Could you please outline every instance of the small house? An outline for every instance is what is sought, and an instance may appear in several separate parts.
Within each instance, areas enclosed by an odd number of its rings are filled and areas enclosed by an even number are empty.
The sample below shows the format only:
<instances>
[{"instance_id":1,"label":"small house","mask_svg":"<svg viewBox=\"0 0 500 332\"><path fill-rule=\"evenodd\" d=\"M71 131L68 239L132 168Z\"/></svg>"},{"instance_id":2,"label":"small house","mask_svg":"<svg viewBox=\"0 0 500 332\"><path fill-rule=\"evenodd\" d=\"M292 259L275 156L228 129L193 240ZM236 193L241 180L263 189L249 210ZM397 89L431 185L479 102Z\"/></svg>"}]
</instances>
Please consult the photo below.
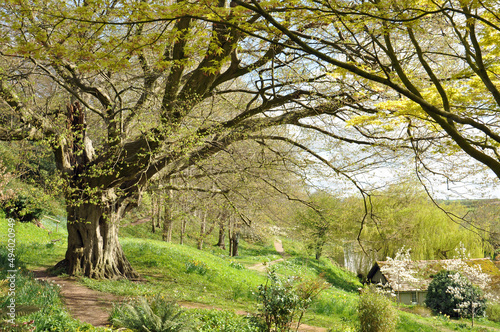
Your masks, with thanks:
<instances>
[{"instance_id":1,"label":"small house","mask_svg":"<svg viewBox=\"0 0 500 332\"><path fill-rule=\"evenodd\" d=\"M368 282L374 284L381 284L390 288L398 297L400 302L406 304L416 304L423 305L427 294L427 289L434 275L440 271L446 269L450 269L451 266L458 266L453 270L458 270L467 275L472 283L476 284L472 277L468 276L464 271L460 271L459 264L455 264L461 260L452 259L447 260L428 260L412 261L408 263L408 269L413 271L413 278L409 281L398 274L397 269L393 268L394 261L377 261L367 275ZM496 296L500 296L500 270L489 258L482 258L480 259L468 259L463 261L467 266L471 267L480 266L482 272L488 275L489 279L487 287L489 292Z\"/></svg>"}]
</instances>

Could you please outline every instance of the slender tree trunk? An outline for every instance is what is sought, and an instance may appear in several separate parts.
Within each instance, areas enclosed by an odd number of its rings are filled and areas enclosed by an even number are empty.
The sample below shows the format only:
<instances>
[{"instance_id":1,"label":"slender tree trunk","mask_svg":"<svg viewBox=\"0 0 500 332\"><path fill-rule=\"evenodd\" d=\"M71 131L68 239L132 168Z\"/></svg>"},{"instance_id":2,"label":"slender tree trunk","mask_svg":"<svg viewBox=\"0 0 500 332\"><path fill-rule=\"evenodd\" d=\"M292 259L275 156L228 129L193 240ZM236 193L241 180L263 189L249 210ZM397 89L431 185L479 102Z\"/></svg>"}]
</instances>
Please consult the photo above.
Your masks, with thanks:
<instances>
[{"instance_id":1,"label":"slender tree trunk","mask_svg":"<svg viewBox=\"0 0 500 332\"><path fill-rule=\"evenodd\" d=\"M158 200L157 196L155 192L152 192L151 195L152 215L152 219L151 217L152 223L152 233L155 233L156 229L157 221L158 216L159 218L159 212L158 214L159 209L158 204Z\"/></svg>"},{"instance_id":2,"label":"slender tree trunk","mask_svg":"<svg viewBox=\"0 0 500 332\"><path fill-rule=\"evenodd\" d=\"M325 242L325 240L319 240L316 242L315 255L315 259L318 260L320 259L322 255L323 249Z\"/></svg>"},{"instance_id":3,"label":"slender tree trunk","mask_svg":"<svg viewBox=\"0 0 500 332\"><path fill-rule=\"evenodd\" d=\"M228 220L228 229L229 247L229 256L232 256L233 249L232 251L233 243L232 237L233 235L233 230L232 232L233 225L232 220L230 217Z\"/></svg>"},{"instance_id":4,"label":"slender tree trunk","mask_svg":"<svg viewBox=\"0 0 500 332\"><path fill-rule=\"evenodd\" d=\"M235 230L233 233L232 238L232 247L231 245L232 250L231 255L233 257L235 257L239 256L239 230Z\"/></svg>"},{"instance_id":5,"label":"slender tree trunk","mask_svg":"<svg viewBox=\"0 0 500 332\"><path fill-rule=\"evenodd\" d=\"M219 230L218 241L216 245L217 246L222 249L224 250L226 249L225 242L225 225L224 220L220 220L219 223Z\"/></svg>"},{"instance_id":6,"label":"slender tree trunk","mask_svg":"<svg viewBox=\"0 0 500 332\"><path fill-rule=\"evenodd\" d=\"M187 220L185 216L182 220L181 224L180 239L180 244L183 245L184 243L184 237L186 230L186 228Z\"/></svg>"},{"instance_id":7,"label":"slender tree trunk","mask_svg":"<svg viewBox=\"0 0 500 332\"><path fill-rule=\"evenodd\" d=\"M321 258L322 252L321 248L317 248L316 250L315 259L318 260Z\"/></svg>"},{"instance_id":8,"label":"slender tree trunk","mask_svg":"<svg viewBox=\"0 0 500 332\"><path fill-rule=\"evenodd\" d=\"M163 232L162 237L163 241L170 242L171 242L172 238L173 220L172 210L171 209L170 202L166 202L164 205L164 211L163 218L164 216L163 223Z\"/></svg>"},{"instance_id":9,"label":"slender tree trunk","mask_svg":"<svg viewBox=\"0 0 500 332\"><path fill-rule=\"evenodd\" d=\"M229 254L231 257L235 257L239 255L238 249L239 241L239 230L236 224L232 219L234 219L230 217L229 220L229 227L228 231L229 235Z\"/></svg>"},{"instance_id":10,"label":"slender tree trunk","mask_svg":"<svg viewBox=\"0 0 500 332\"><path fill-rule=\"evenodd\" d=\"M118 225L126 210L126 206L122 206L118 203L109 203L104 207L85 202L77 206L67 206L68 220L68 246L65 258L65 263L67 266L67 271L69 275L82 275L91 278L99 279L134 278L138 276L129 263L124 254L118 239Z\"/></svg>"},{"instance_id":11,"label":"slender tree trunk","mask_svg":"<svg viewBox=\"0 0 500 332\"><path fill-rule=\"evenodd\" d=\"M207 213L205 212L203 212L200 225L200 231L197 243L197 247L200 251L201 250L203 249L204 239L206 235L206 221Z\"/></svg>"}]
</instances>

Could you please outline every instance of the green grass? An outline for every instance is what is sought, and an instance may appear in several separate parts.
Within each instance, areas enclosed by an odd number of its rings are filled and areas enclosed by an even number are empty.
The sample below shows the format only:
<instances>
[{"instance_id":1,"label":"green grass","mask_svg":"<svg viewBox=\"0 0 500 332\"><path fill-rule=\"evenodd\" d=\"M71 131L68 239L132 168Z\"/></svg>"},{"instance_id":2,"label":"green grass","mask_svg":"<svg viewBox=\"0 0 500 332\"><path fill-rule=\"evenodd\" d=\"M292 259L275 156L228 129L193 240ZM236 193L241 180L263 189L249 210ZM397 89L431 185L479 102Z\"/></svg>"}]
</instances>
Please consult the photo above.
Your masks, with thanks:
<instances>
[{"instance_id":1,"label":"green grass","mask_svg":"<svg viewBox=\"0 0 500 332\"><path fill-rule=\"evenodd\" d=\"M420 331L424 332L445 331L476 331L480 332L493 331L500 331L500 325L483 318L476 319L474 328L471 327L471 320L463 319L455 320L445 316L440 315L429 317L421 317L405 312L400 312L400 320L396 330L401 331Z\"/></svg>"},{"instance_id":2,"label":"green grass","mask_svg":"<svg viewBox=\"0 0 500 332\"><path fill-rule=\"evenodd\" d=\"M27 327L36 327L36 331L50 331L55 332L78 331L107 331L110 329L99 328L95 328L89 324L80 322L72 318L65 308L60 298L58 285L51 283L35 280L31 273L25 268L25 264L19 260L15 263L17 272L14 274L8 271L8 252L3 245L0 249L0 281L0 311L6 311L11 299L9 295L9 285L5 281L8 276L15 275L15 293L16 323L26 327L20 331L27 331ZM0 321L0 331L18 331L12 327L3 329Z\"/></svg>"},{"instance_id":3,"label":"green grass","mask_svg":"<svg viewBox=\"0 0 500 332\"><path fill-rule=\"evenodd\" d=\"M189 314L192 319L199 322L197 328L197 332L218 332L222 331L227 332L258 332L257 328L253 325L250 317L239 315L230 311L209 310L203 309L197 309L193 310L190 310Z\"/></svg>"},{"instance_id":4,"label":"green grass","mask_svg":"<svg viewBox=\"0 0 500 332\"><path fill-rule=\"evenodd\" d=\"M25 223L15 222L16 255L27 265L27 268L32 269L38 267L51 267L64 258L67 245L67 232L65 227L58 227L58 232L55 232L55 227L54 223L47 220L41 220L46 229L40 228L31 223ZM6 219L0 217L0 234L7 234L8 227ZM7 240L4 240L0 243L3 243ZM52 233L49 232L53 229Z\"/></svg>"},{"instance_id":5,"label":"green grass","mask_svg":"<svg viewBox=\"0 0 500 332\"><path fill-rule=\"evenodd\" d=\"M263 243L240 242L240 257L228 257L227 252L208 244L215 243L215 238L208 239L204 250L194 249L195 240L191 238L186 239L187 246L145 238L150 229L148 224L129 226L128 236L122 236L120 241L128 259L141 276L141 281L119 280L106 280L98 281L82 277L81 282L91 288L127 297L150 296L160 294L170 300L200 303L227 310L222 312L213 310L189 310L195 319L203 319L206 323L201 331L218 331L213 326L224 323L249 325L247 320L234 314L234 309L256 314L258 307L256 292L258 285L266 282L265 273L250 270L242 267L282 258L275 253L271 239ZM355 331L357 324L357 307L359 298L357 288L361 286L354 274L345 271L333 264L327 259L315 260L300 254L300 244L296 244L292 256L284 262L273 265L277 272L282 275L304 278L314 278L320 275L332 285L318 296L311 305L303 321L306 325L329 327L332 331ZM56 234L54 223L44 219L45 230L30 224L16 224L17 254L29 268L52 266L64 257L67 233L60 225ZM440 316L422 317L401 311L398 331L438 331L463 330L464 323L470 325L470 321L453 321ZM478 318L476 331L500 330L500 324ZM39 290L31 289L23 301L29 303L38 299L32 299ZM68 318L67 313L52 313L55 318L53 324ZM0 232L7 233L6 219L1 218L0 223ZM283 241L285 248L293 246L291 240ZM52 299L58 309L61 302L57 299ZM141 238L134 238L129 234L139 234ZM62 240L54 242L50 241L58 238Z\"/></svg>"},{"instance_id":6,"label":"green grass","mask_svg":"<svg viewBox=\"0 0 500 332\"><path fill-rule=\"evenodd\" d=\"M242 268L234 262L252 262L251 257L232 258L221 254L215 255L211 252L198 250L191 247L153 240L144 241L143 239L123 238L121 242L126 255L134 267L146 281L135 282L126 280L116 281L97 281L84 278L83 283L89 287L123 296L150 296L154 294L161 294L173 300L202 303L229 310L237 309L252 312L257 312L257 299L255 293L258 286L266 281L265 274ZM274 265L280 274L291 275L303 278L314 278L321 274L326 280L339 281L336 287L330 287L313 302L310 312L305 319L306 323L326 326L353 323L344 317L356 317L357 297L357 288L361 286L353 274L344 271L334 266L327 260L317 262L302 258L293 258L288 261ZM269 249L264 248L253 262L258 263L269 257L261 254ZM201 273L191 266L194 262L203 267ZM259 252L252 249L241 252Z\"/></svg>"},{"instance_id":7,"label":"green grass","mask_svg":"<svg viewBox=\"0 0 500 332\"><path fill-rule=\"evenodd\" d=\"M362 287L362 285L353 273L346 271L335 266L328 260L324 258L317 260L307 257L297 257L288 259L284 262L280 263L275 266L278 272L287 275L299 275L305 277L310 277L320 275L328 282L338 288L350 292L357 292L359 287Z\"/></svg>"},{"instance_id":8,"label":"green grass","mask_svg":"<svg viewBox=\"0 0 500 332\"><path fill-rule=\"evenodd\" d=\"M253 292L259 284L263 283L265 279L263 275L256 272L235 267L230 258L195 249L190 247L154 240L145 241L140 239L128 238L122 238L121 243L126 255L133 266L145 280L137 282L124 280L118 281L98 281L84 278L83 283L92 288L124 296L150 295L159 293L164 294L174 300L196 302L221 306L227 308L246 308L246 303L255 299ZM203 266L204 272L200 273L192 270L191 266L196 263Z\"/></svg>"}]
</instances>

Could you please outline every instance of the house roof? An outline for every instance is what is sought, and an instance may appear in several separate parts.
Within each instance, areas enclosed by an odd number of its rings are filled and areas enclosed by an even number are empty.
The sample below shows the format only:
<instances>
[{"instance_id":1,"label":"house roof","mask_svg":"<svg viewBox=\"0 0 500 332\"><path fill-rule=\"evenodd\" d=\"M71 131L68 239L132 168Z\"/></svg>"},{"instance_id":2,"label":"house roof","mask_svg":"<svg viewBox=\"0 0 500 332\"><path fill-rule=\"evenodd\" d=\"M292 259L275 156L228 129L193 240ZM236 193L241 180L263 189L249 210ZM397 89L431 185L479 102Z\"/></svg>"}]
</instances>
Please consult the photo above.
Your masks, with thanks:
<instances>
[{"instance_id":1,"label":"house roof","mask_svg":"<svg viewBox=\"0 0 500 332\"><path fill-rule=\"evenodd\" d=\"M449 269L449 267L458 261L451 259L449 260L430 260L410 261L407 268L416 272L412 275L417 279L412 281L403 280L393 268L393 261L377 261L368 274L368 280L371 280L378 270L384 276L391 288L395 291L426 291L435 274L442 270ZM480 266L483 273L487 274L489 278L488 287L493 294L500 295L500 270L489 258L479 258L477 259L468 259L463 261L470 267ZM478 284L474 278L468 275L470 281L474 284Z\"/></svg>"}]
</instances>

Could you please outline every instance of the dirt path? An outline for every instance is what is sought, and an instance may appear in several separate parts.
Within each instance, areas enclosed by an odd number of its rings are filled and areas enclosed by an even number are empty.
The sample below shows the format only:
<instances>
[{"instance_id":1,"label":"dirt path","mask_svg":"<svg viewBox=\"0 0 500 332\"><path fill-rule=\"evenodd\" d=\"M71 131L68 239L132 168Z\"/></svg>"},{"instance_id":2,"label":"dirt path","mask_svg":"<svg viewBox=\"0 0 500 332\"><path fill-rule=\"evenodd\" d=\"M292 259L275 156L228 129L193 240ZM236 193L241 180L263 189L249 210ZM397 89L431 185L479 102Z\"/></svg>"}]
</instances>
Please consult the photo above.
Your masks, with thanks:
<instances>
[{"instance_id":1,"label":"dirt path","mask_svg":"<svg viewBox=\"0 0 500 332\"><path fill-rule=\"evenodd\" d=\"M40 269L33 271L35 278L55 283L61 286L61 296L68 310L73 317L83 322L85 322L97 327L104 327L110 324L108 320L113 304L123 299L110 293L105 293L90 289L78 283L76 278L67 277L63 278L56 276L51 276L44 270ZM204 309L223 310L217 307L199 303L189 302L179 302L178 304L183 307L189 309ZM299 331L304 332L327 332L326 328L317 327L301 324ZM266 267L274 264L283 260L283 258L264 264L263 262L248 268L254 270L265 271ZM276 240L274 244L276 251L284 257L284 251L280 240ZM250 313L240 310L235 313L242 315L247 315Z\"/></svg>"},{"instance_id":2,"label":"dirt path","mask_svg":"<svg viewBox=\"0 0 500 332\"><path fill-rule=\"evenodd\" d=\"M268 267L273 265L284 260L284 258L281 258L276 260L269 262L258 263L254 265L248 267L248 269L263 272L265 272L267 268ZM279 239L274 240L274 245L276 252L277 252L283 257L285 256L285 252L283 248L282 243Z\"/></svg>"},{"instance_id":3,"label":"dirt path","mask_svg":"<svg viewBox=\"0 0 500 332\"><path fill-rule=\"evenodd\" d=\"M122 299L114 295L93 290L79 284L75 278L63 278L55 276L51 276L44 270L33 270L35 278L55 283L61 286L61 296L68 310L73 317L83 322L85 322L97 327L103 327L109 324L108 318L112 307L112 304Z\"/></svg>"}]
</instances>

